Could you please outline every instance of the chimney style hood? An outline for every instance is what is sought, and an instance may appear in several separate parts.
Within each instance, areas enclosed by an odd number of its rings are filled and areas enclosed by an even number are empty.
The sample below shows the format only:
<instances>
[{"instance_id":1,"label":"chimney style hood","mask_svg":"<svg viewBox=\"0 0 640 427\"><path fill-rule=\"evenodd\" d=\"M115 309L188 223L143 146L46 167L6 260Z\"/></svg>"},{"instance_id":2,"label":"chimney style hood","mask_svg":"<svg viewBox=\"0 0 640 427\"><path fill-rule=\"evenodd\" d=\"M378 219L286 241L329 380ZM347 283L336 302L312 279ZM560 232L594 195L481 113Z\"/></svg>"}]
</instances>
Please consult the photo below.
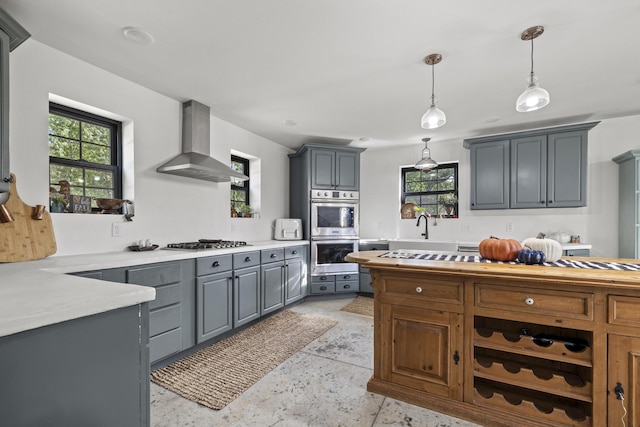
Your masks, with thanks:
<instances>
[{"instance_id":1,"label":"chimney style hood","mask_svg":"<svg viewBox=\"0 0 640 427\"><path fill-rule=\"evenodd\" d=\"M210 111L209 107L191 99L183 104L182 153L157 168L157 172L177 175L214 182L229 182L232 178L247 181L248 177L234 170L226 164L215 159L210 156Z\"/></svg>"}]
</instances>

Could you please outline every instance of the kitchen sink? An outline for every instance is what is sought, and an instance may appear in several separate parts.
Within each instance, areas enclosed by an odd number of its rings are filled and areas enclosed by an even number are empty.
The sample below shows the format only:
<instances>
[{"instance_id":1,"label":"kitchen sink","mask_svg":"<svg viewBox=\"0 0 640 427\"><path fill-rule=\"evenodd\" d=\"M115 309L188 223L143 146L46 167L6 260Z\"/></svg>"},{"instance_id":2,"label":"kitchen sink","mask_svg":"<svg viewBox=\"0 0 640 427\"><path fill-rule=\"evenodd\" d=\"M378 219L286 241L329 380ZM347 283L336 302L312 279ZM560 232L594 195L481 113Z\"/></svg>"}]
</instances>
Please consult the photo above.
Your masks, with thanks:
<instances>
[{"instance_id":1,"label":"kitchen sink","mask_svg":"<svg viewBox=\"0 0 640 427\"><path fill-rule=\"evenodd\" d=\"M463 252L470 255L477 253L477 244L454 241L444 241L420 239L398 239L396 240L389 240L389 250L404 250L408 249L449 252Z\"/></svg>"}]
</instances>

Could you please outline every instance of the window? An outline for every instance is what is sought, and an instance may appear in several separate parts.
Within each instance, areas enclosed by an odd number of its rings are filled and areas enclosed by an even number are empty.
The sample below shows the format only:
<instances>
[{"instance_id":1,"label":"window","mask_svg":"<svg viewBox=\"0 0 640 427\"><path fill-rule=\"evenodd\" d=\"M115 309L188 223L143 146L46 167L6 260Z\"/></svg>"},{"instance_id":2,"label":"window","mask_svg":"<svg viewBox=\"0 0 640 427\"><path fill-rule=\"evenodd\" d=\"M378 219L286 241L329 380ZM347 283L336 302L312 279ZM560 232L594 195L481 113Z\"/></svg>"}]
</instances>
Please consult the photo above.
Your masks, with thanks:
<instances>
[{"instance_id":1,"label":"window","mask_svg":"<svg viewBox=\"0 0 640 427\"><path fill-rule=\"evenodd\" d=\"M92 198L92 208L97 209L94 198L122 198L121 181L121 142L122 124L116 121L50 102L49 119L49 139L50 189L63 193L68 181L70 195L87 196Z\"/></svg>"},{"instance_id":2,"label":"window","mask_svg":"<svg viewBox=\"0 0 640 427\"><path fill-rule=\"evenodd\" d=\"M243 206L250 206L250 189L249 180L244 181L238 180L234 180L232 177L231 186L231 207L241 213ZM231 157L231 168L236 171L250 177L249 170L249 160L245 158L233 155Z\"/></svg>"},{"instance_id":3,"label":"window","mask_svg":"<svg viewBox=\"0 0 640 427\"><path fill-rule=\"evenodd\" d=\"M457 218L458 214L458 163L449 163L447 164L441 164L429 171L420 171L412 167L402 168L401 172L402 180L402 204L407 203L413 203L417 206L425 209L426 214Z\"/></svg>"}]
</instances>

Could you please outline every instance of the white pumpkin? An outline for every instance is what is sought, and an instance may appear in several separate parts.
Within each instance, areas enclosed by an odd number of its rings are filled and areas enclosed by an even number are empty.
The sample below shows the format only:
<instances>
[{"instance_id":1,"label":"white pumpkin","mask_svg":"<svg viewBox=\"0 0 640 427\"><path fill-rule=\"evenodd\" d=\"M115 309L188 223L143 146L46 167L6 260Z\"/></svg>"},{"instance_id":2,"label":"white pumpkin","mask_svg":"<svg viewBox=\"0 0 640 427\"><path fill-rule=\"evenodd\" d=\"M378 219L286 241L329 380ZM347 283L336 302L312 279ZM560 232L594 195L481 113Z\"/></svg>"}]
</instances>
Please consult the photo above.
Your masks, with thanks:
<instances>
[{"instance_id":1,"label":"white pumpkin","mask_svg":"<svg viewBox=\"0 0 640 427\"><path fill-rule=\"evenodd\" d=\"M522 243L523 247L544 252L547 262L552 262L556 261L560 259L562 255L562 246L558 241L546 238L539 238L533 237L525 239Z\"/></svg>"}]
</instances>

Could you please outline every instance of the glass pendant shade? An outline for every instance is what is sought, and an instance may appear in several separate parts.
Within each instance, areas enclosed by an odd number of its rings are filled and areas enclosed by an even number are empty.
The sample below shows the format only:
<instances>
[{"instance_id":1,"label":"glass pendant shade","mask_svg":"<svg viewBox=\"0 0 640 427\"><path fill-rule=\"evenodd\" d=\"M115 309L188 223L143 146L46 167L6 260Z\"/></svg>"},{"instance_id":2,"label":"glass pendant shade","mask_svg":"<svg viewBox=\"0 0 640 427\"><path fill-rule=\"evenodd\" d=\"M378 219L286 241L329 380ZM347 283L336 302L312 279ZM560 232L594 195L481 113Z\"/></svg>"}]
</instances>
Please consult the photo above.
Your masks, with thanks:
<instances>
[{"instance_id":1,"label":"glass pendant shade","mask_svg":"<svg viewBox=\"0 0 640 427\"><path fill-rule=\"evenodd\" d=\"M429 138L422 139L425 143L425 147L422 151L422 158L415 164L414 168L420 170L427 171L432 169L438 166L438 163L433 160L430 155L430 150L427 146L427 142L431 139Z\"/></svg>"},{"instance_id":2,"label":"glass pendant shade","mask_svg":"<svg viewBox=\"0 0 640 427\"><path fill-rule=\"evenodd\" d=\"M422 117L421 122L421 127L425 129L433 129L438 128L442 126L446 123L446 116L444 112L439 108L434 100L429 108Z\"/></svg>"},{"instance_id":3,"label":"glass pendant shade","mask_svg":"<svg viewBox=\"0 0 640 427\"><path fill-rule=\"evenodd\" d=\"M516 110L519 112L528 112L540 109L544 107L550 103L550 96L548 91L539 86L537 82L537 78L533 73L529 78L529 85L525 90L518 98L516 102Z\"/></svg>"}]
</instances>

